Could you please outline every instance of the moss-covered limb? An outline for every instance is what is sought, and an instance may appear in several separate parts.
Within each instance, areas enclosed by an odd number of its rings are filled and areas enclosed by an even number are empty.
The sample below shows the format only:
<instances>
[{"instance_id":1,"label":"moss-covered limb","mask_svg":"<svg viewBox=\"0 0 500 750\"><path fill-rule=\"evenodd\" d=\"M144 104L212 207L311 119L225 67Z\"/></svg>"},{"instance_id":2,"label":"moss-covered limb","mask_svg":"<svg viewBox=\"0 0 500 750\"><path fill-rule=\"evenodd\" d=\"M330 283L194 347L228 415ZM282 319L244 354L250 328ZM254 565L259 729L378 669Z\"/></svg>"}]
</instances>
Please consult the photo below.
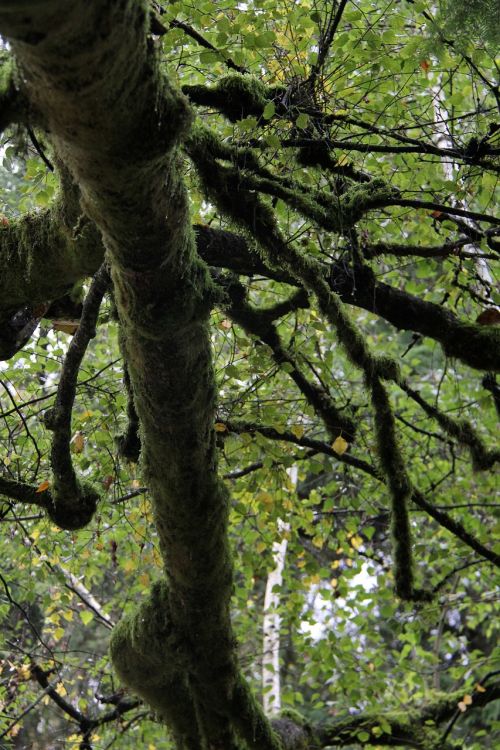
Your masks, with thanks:
<instances>
[{"instance_id":1,"label":"moss-covered limb","mask_svg":"<svg viewBox=\"0 0 500 750\"><path fill-rule=\"evenodd\" d=\"M355 273L341 263L332 264L327 275L323 269L322 274L333 291L337 293L343 302L365 309L383 318L399 329L414 331L438 341L448 356L456 358L473 368L494 372L500 371L500 327L467 323L457 318L453 313L439 305L422 300L416 296L379 281L371 269L365 266L356 268ZM199 254L211 265L228 269L241 274L260 274L291 284L300 283L284 268L267 268L264 262L255 252L248 241L234 233L201 226L196 228Z\"/></svg>"},{"instance_id":2,"label":"moss-covered limb","mask_svg":"<svg viewBox=\"0 0 500 750\"><path fill-rule=\"evenodd\" d=\"M467 323L459 319L452 313L441 306L420 299L416 296L378 281L372 270L365 266L356 269L356 274L350 274L337 264L331 269L330 284L344 302L361 307L380 316L398 328L415 331L438 341L447 355L458 359L474 369L496 372L500 372L500 327Z\"/></svg>"},{"instance_id":3,"label":"moss-covered limb","mask_svg":"<svg viewBox=\"0 0 500 750\"><path fill-rule=\"evenodd\" d=\"M311 728L302 720L287 715L271 720L271 724L274 730L279 736L283 746L283 750L313 750L320 747L317 739L314 735Z\"/></svg>"},{"instance_id":4,"label":"moss-covered limb","mask_svg":"<svg viewBox=\"0 0 500 750\"><path fill-rule=\"evenodd\" d=\"M383 481L382 475L379 469L365 461L354 456L349 453L345 453L340 455L335 452L329 443L304 436L300 437L286 430L282 431L270 426L250 422L229 420L223 422L228 432L233 432L237 434L246 433L253 434L258 432L270 440L281 441L291 443L303 448L306 448L333 458L340 462L358 469L371 476Z\"/></svg>"},{"instance_id":5,"label":"moss-covered limb","mask_svg":"<svg viewBox=\"0 0 500 750\"><path fill-rule=\"evenodd\" d=\"M184 86L182 90L192 102L202 106L207 106L218 109L231 121L236 121L252 115L257 117L261 116L267 103L280 94L284 95L285 89L270 88L254 76L231 74L221 78L213 88L198 85Z\"/></svg>"},{"instance_id":6,"label":"moss-covered limb","mask_svg":"<svg viewBox=\"0 0 500 750\"><path fill-rule=\"evenodd\" d=\"M119 319L125 340L125 354L141 428L142 461L151 496L168 585L164 598L168 602L173 634L181 634L180 649L194 704L200 702L206 712L225 717L239 678L229 612L233 567L227 541L228 496L217 475L214 417L215 386L207 321L215 290L207 269L197 257L176 145L187 133L191 117L186 99L173 89L160 71L155 54L147 42L149 10L146 0L75 0L67 11L64 2L30 3L30 23L23 26L14 14L8 19L0 9L0 29L13 39L12 46L23 68L27 90L47 122L54 148L73 174L81 190L84 209L102 233L110 265ZM162 620L135 619L134 638L140 639L143 627L166 680L173 650L160 651ZM123 645L112 653L119 672L126 666L129 642L125 627ZM147 683L143 689L152 703L158 700L158 685ZM40 43L30 47L21 41L36 30ZM172 708L171 723L179 721L183 705ZM143 680L140 663L133 659L132 670ZM252 723L252 714L239 719Z\"/></svg>"},{"instance_id":7,"label":"moss-covered limb","mask_svg":"<svg viewBox=\"0 0 500 750\"><path fill-rule=\"evenodd\" d=\"M242 275L261 275L282 282L297 286L296 280L281 269L269 269L251 246L247 238L234 232L219 229L206 225L199 225L194 226L198 254L209 266L226 269Z\"/></svg>"},{"instance_id":8,"label":"moss-covered limb","mask_svg":"<svg viewBox=\"0 0 500 750\"><path fill-rule=\"evenodd\" d=\"M447 513L437 508L431 503L426 498L419 490L413 488L412 494L411 498L415 505L423 510L444 528L451 532L455 536L485 559L493 563L496 567L500 567L500 555L496 553L493 549L488 548L466 529L462 524Z\"/></svg>"},{"instance_id":9,"label":"moss-covered limb","mask_svg":"<svg viewBox=\"0 0 500 750\"><path fill-rule=\"evenodd\" d=\"M9 224L0 226L0 263L3 271L0 277L0 310L17 310L28 303L35 305L63 296L76 281L95 272L103 260L104 250L99 232L92 223L84 219L78 224L73 210L63 195L49 209L10 220Z\"/></svg>"},{"instance_id":10,"label":"moss-covered limb","mask_svg":"<svg viewBox=\"0 0 500 750\"><path fill-rule=\"evenodd\" d=\"M281 312L281 308L268 310L254 308L246 300L246 289L234 278L227 278L224 284L224 289L230 300L230 304L226 309L228 315L248 332L256 336L270 348L274 359L278 366L287 365L286 371L317 414L323 421L332 441L341 434L350 442L354 441L355 427L353 419L339 410L330 394L321 387L307 379L301 370L295 357L285 348L273 321L276 315ZM283 311L288 312L287 306Z\"/></svg>"},{"instance_id":11,"label":"moss-covered limb","mask_svg":"<svg viewBox=\"0 0 500 750\"><path fill-rule=\"evenodd\" d=\"M377 449L381 464L385 473L391 496L391 528L392 534L395 588L397 595L406 600L411 600L414 596L414 588L411 532L409 519L408 506L412 491L411 483L396 435L395 419L386 390L378 377L367 378L367 387L370 393L375 415L375 428Z\"/></svg>"},{"instance_id":12,"label":"moss-covered limb","mask_svg":"<svg viewBox=\"0 0 500 750\"><path fill-rule=\"evenodd\" d=\"M209 160L222 159L231 161L235 166L231 169L225 168L225 181L235 182L242 191L255 191L280 198L291 207L327 231L340 232L349 229L371 208L393 197L395 190L383 180L378 179L366 184L357 184L339 196L316 190L288 178L276 175L261 166L252 151L233 148L221 142L214 133L204 126L198 126L186 144L188 152L195 164L200 160L200 171L206 171Z\"/></svg>"},{"instance_id":13,"label":"moss-covered limb","mask_svg":"<svg viewBox=\"0 0 500 750\"><path fill-rule=\"evenodd\" d=\"M132 690L146 701L171 728L179 746L191 750L202 750L202 739L199 733L194 704L187 683L187 667L182 640L177 635L171 619L168 587L165 581L158 581L153 586L149 596L135 612L120 621L113 631L110 644L110 650L115 670L122 681Z\"/></svg>"},{"instance_id":14,"label":"moss-covered limb","mask_svg":"<svg viewBox=\"0 0 500 750\"><path fill-rule=\"evenodd\" d=\"M9 126L25 119L27 112L27 101L20 91L18 77L15 70L14 59L8 55L9 54L4 49L0 53L0 134Z\"/></svg>"},{"instance_id":15,"label":"moss-covered limb","mask_svg":"<svg viewBox=\"0 0 500 750\"><path fill-rule=\"evenodd\" d=\"M474 428L468 420L457 420L442 411L428 402L416 391L409 386L407 382L401 382L400 386L415 402L419 404L424 411L438 423L445 433L467 447L471 455L473 468L477 471L483 470L487 470L493 467L496 462L500 461L500 450L488 450Z\"/></svg>"},{"instance_id":16,"label":"moss-covered limb","mask_svg":"<svg viewBox=\"0 0 500 750\"><path fill-rule=\"evenodd\" d=\"M53 433L50 458L53 478L53 504L50 510L51 517L61 528L76 529L86 525L91 519L99 498L95 490L79 482L74 471L70 450L72 410L75 398L79 369L89 343L95 335L97 320L101 301L109 285L109 275L107 267L103 265L95 276L85 299L79 326L69 346L63 365L54 406L46 415L45 424Z\"/></svg>"},{"instance_id":17,"label":"moss-covered limb","mask_svg":"<svg viewBox=\"0 0 500 750\"><path fill-rule=\"evenodd\" d=\"M53 503L52 495L50 491L38 492L37 487L26 484L4 477L0 476L0 494L9 499L18 502L35 505L47 510L52 507Z\"/></svg>"},{"instance_id":18,"label":"moss-covered limb","mask_svg":"<svg viewBox=\"0 0 500 750\"><path fill-rule=\"evenodd\" d=\"M341 747L355 743L361 746L391 746L414 747L420 750L453 750L458 746L454 743L447 744L443 737L443 731L440 725L452 718L458 709L458 703L463 700L464 694L468 691L462 690L447 694L434 694L424 705L409 707L405 710L377 714L373 713L361 714L338 719L315 728L322 746ZM469 691L472 701L467 710L474 710L500 699L500 682ZM358 732L366 732L370 737L364 740L359 738Z\"/></svg>"}]
</instances>

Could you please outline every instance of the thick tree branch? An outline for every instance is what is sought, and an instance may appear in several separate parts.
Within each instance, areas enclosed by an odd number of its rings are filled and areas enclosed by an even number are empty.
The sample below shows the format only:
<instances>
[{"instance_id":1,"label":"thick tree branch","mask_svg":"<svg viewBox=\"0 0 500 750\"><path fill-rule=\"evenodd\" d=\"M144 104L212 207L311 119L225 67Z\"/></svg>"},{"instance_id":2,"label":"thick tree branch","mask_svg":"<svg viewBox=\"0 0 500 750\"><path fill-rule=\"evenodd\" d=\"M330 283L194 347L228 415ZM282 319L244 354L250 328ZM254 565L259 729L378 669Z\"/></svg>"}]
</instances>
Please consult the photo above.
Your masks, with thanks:
<instances>
[{"instance_id":1,"label":"thick tree branch","mask_svg":"<svg viewBox=\"0 0 500 750\"><path fill-rule=\"evenodd\" d=\"M395 712L370 716L362 714L334 721L315 729L322 747L342 747L356 742L362 747L375 745L413 747L423 750L443 750L447 747L436 727L451 718L457 710L457 705L463 698L465 691L455 691L452 695L440 696L422 707L409 708L403 712ZM500 683L497 682L485 688L474 689L471 694L472 700L469 710L473 710L500 699ZM369 736L364 739L359 738L360 732Z\"/></svg>"}]
</instances>

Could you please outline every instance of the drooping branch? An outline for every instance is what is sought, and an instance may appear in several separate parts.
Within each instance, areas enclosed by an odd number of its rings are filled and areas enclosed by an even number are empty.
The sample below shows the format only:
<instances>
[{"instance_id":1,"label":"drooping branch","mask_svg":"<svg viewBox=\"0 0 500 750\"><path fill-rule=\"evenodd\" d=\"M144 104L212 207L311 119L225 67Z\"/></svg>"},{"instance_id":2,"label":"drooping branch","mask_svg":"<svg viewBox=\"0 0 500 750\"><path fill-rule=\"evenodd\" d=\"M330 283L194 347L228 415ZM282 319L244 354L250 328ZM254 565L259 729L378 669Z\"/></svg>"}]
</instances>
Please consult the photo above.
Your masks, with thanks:
<instances>
[{"instance_id":1,"label":"drooping branch","mask_svg":"<svg viewBox=\"0 0 500 750\"><path fill-rule=\"evenodd\" d=\"M426 401L419 393L409 386L408 382L402 381L400 386L429 416L436 420L445 433L467 447L471 455L473 468L478 471L491 469L496 462L500 461L500 451L487 449L482 439L469 421L465 419L457 420Z\"/></svg>"},{"instance_id":2,"label":"drooping branch","mask_svg":"<svg viewBox=\"0 0 500 750\"><path fill-rule=\"evenodd\" d=\"M342 414L330 394L318 385L307 379L301 370L294 356L285 349L274 323L276 313L281 311L261 309L257 310L246 301L246 292L243 286L235 279L230 278L224 284L224 288L230 299L231 303L227 310L228 315L248 332L256 336L270 347L274 359L278 366L287 365L287 371L291 378L317 414L323 421L332 441L341 434L350 442L354 441L355 427L353 419L347 414ZM299 302L307 304L307 299L302 292Z\"/></svg>"},{"instance_id":3,"label":"drooping branch","mask_svg":"<svg viewBox=\"0 0 500 750\"><path fill-rule=\"evenodd\" d=\"M396 590L401 597L409 600L421 595L413 586L412 574L410 529L407 505L411 492L411 485L395 434L395 427L388 399L382 379L399 382L400 376L396 363L388 358L374 356L356 325L347 314L338 295L331 290L324 277L322 268L316 260L301 254L283 239L273 215L257 194L240 188L231 169L216 166L210 155L211 136L205 132L198 131L191 140L189 147L205 188L216 205L254 236L262 248L270 267L282 266L308 290L316 296L320 310L334 327L339 341L350 361L363 372L370 393L377 426L376 442L383 469L386 473L392 506L392 516L395 520L394 551ZM362 207L365 197L360 186L359 201ZM353 210L357 211L356 202L353 198ZM239 191L241 200L235 200L235 196Z\"/></svg>"},{"instance_id":4,"label":"drooping branch","mask_svg":"<svg viewBox=\"0 0 500 750\"><path fill-rule=\"evenodd\" d=\"M103 264L95 276L84 303L79 326L70 344L64 361L54 406L45 416L45 426L53 432L51 451L51 464L53 479L53 506L50 511L51 518L62 528L77 529L86 525L95 511L99 497L95 489L79 482L74 471L70 450L72 410L76 392L79 369L90 340L95 336L97 319L101 302L109 283L109 275L107 267Z\"/></svg>"},{"instance_id":5,"label":"drooping branch","mask_svg":"<svg viewBox=\"0 0 500 750\"><path fill-rule=\"evenodd\" d=\"M266 425L231 420L224 423L228 431L240 434L245 431L250 434L258 432L268 439L287 442L332 457L357 469L385 484L385 478L378 468L361 459L348 453L338 455L328 443L305 436L299 437L287 430L282 431ZM454 518L442 508L437 507L427 499L423 493L412 487L411 500L418 508L424 511L440 525L486 560L492 562L495 566L500 567L500 556L494 550L487 547L464 527L462 523Z\"/></svg>"}]
</instances>

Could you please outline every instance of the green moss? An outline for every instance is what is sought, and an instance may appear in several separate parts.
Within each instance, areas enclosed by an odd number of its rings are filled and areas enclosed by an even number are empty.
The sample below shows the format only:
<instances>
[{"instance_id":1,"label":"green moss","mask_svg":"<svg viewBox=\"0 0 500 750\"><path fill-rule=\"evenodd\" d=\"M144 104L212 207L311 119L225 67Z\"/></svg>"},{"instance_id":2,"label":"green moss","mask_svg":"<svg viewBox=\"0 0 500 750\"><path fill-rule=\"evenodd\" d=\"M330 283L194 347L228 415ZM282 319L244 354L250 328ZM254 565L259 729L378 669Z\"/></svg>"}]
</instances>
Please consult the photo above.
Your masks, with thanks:
<instances>
[{"instance_id":1,"label":"green moss","mask_svg":"<svg viewBox=\"0 0 500 750\"><path fill-rule=\"evenodd\" d=\"M183 665L177 661L178 644L174 636L169 614L168 590L166 582L162 580L154 584L148 597L134 613L121 620L113 631L110 643L110 651L113 665L121 680L139 694L146 688L157 686L171 679ZM168 659L165 659L164 653L168 653Z\"/></svg>"},{"instance_id":2,"label":"green moss","mask_svg":"<svg viewBox=\"0 0 500 750\"><path fill-rule=\"evenodd\" d=\"M12 58L5 60L0 57L0 101L10 97L14 88L14 63Z\"/></svg>"},{"instance_id":3,"label":"green moss","mask_svg":"<svg viewBox=\"0 0 500 750\"><path fill-rule=\"evenodd\" d=\"M500 326L494 325L466 324L462 323L455 331L451 330L445 339L441 341L444 350L447 355L459 357L464 362L474 368L494 372L500 372Z\"/></svg>"},{"instance_id":4,"label":"green moss","mask_svg":"<svg viewBox=\"0 0 500 750\"><path fill-rule=\"evenodd\" d=\"M67 217L67 207L60 198L51 208L16 219L0 229L0 259L2 270L0 281L0 304L3 309L24 305L27 299L34 303L43 302L63 296L78 279L94 273L103 258L104 249L97 229L88 221L83 221L78 239L73 237L71 226L66 224L66 217L72 219L73 212Z\"/></svg>"},{"instance_id":5,"label":"green moss","mask_svg":"<svg viewBox=\"0 0 500 750\"><path fill-rule=\"evenodd\" d=\"M90 483L76 483L77 492L75 492L64 487L54 478L54 483L52 495L52 505L48 507L48 514L52 521L62 529L69 530L76 530L84 528L92 519L100 499L100 495Z\"/></svg>"},{"instance_id":6,"label":"green moss","mask_svg":"<svg viewBox=\"0 0 500 750\"><path fill-rule=\"evenodd\" d=\"M250 115L260 115L269 100L269 95L268 88L257 77L250 75L231 74L224 77L219 80L215 89L218 95L224 99L224 110L230 120L237 120Z\"/></svg>"},{"instance_id":7,"label":"green moss","mask_svg":"<svg viewBox=\"0 0 500 750\"><path fill-rule=\"evenodd\" d=\"M377 449L381 464L388 481L391 498L391 527L393 543L394 576L396 593L405 600L412 600L414 591L411 534L408 510L412 489L401 450L397 439L394 415L385 388L376 376L367 380L375 413L375 428L377 440Z\"/></svg>"}]
</instances>

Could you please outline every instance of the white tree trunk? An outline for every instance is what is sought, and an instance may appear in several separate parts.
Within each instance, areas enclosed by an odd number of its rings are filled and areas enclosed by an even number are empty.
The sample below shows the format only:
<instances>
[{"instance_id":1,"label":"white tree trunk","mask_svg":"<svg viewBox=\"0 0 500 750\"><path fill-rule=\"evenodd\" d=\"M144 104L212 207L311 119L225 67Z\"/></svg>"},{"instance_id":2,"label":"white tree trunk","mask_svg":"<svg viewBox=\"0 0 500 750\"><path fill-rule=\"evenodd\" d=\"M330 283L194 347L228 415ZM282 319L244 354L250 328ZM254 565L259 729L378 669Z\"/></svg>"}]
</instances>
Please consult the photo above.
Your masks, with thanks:
<instances>
[{"instance_id":1,"label":"white tree trunk","mask_svg":"<svg viewBox=\"0 0 500 750\"><path fill-rule=\"evenodd\" d=\"M268 575L265 594L263 625L263 650L262 669L263 707L267 716L274 716L279 714L281 709L281 692L279 659L281 618L278 612L280 601L280 595L279 588L281 587L286 556L287 544L286 532L290 530L290 524L278 518L278 531L285 536L280 541L274 543L272 549L275 567ZM296 486L298 469L294 466L287 471L294 489Z\"/></svg>"}]
</instances>

